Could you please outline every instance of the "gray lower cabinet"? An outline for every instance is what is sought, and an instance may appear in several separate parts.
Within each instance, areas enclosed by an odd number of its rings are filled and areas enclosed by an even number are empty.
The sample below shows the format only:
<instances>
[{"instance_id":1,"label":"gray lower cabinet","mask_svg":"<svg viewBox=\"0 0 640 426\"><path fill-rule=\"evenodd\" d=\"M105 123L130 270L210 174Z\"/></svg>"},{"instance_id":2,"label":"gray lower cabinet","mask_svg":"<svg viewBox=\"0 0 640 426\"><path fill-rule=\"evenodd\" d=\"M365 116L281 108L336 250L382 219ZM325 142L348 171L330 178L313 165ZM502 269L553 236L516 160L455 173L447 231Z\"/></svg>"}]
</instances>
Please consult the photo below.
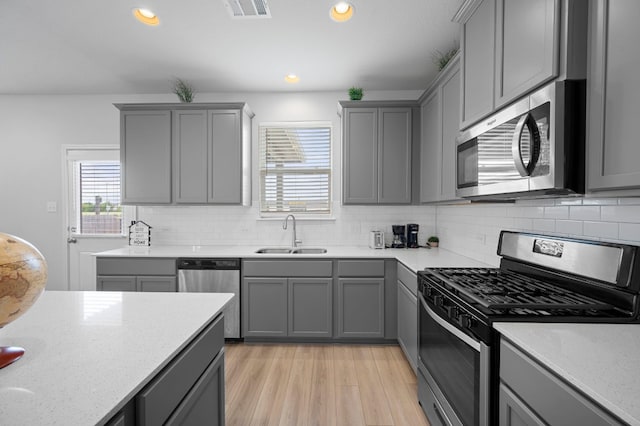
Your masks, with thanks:
<instances>
[{"instance_id":1,"label":"gray lower cabinet","mask_svg":"<svg viewBox=\"0 0 640 426\"><path fill-rule=\"evenodd\" d=\"M333 334L333 260L274 260L244 260L242 267L243 276L242 283L242 317L243 337L254 338L331 338Z\"/></svg>"},{"instance_id":2,"label":"gray lower cabinet","mask_svg":"<svg viewBox=\"0 0 640 426\"><path fill-rule=\"evenodd\" d=\"M106 424L110 426L133 426L178 425L184 426L209 425L221 426L225 424L224 340L224 329L223 316L221 314L195 338L153 378Z\"/></svg>"},{"instance_id":3,"label":"gray lower cabinet","mask_svg":"<svg viewBox=\"0 0 640 426\"><path fill-rule=\"evenodd\" d=\"M259 278L250 277L242 279L242 317L243 337L286 337L288 329L287 325L288 311L287 297L288 293L288 282L286 278L277 278L273 277Z\"/></svg>"},{"instance_id":4,"label":"gray lower cabinet","mask_svg":"<svg viewBox=\"0 0 640 426\"><path fill-rule=\"evenodd\" d=\"M505 426L572 425L617 425L624 424L600 407L594 402L565 382L507 340L501 338L500 345L500 360L499 373L500 379L499 402L499 426Z\"/></svg>"},{"instance_id":5,"label":"gray lower cabinet","mask_svg":"<svg viewBox=\"0 0 640 426\"><path fill-rule=\"evenodd\" d=\"M329 278L289 278L288 283L288 336L331 338L333 333L332 329L333 299L333 280Z\"/></svg>"},{"instance_id":6,"label":"gray lower cabinet","mask_svg":"<svg viewBox=\"0 0 640 426\"><path fill-rule=\"evenodd\" d=\"M96 261L97 274L96 285L96 291L136 291L159 292L177 292L176 258L132 258L98 257Z\"/></svg>"},{"instance_id":7,"label":"gray lower cabinet","mask_svg":"<svg viewBox=\"0 0 640 426\"><path fill-rule=\"evenodd\" d=\"M341 102L343 142L343 204L409 204L412 200L412 177L411 173L413 136L413 113L418 107L412 103L374 102Z\"/></svg>"},{"instance_id":8,"label":"gray lower cabinet","mask_svg":"<svg viewBox=\"0 0 640 426\"><path fill-rule=\"evenodd\" d=\"M439 202L456 200L456 138L459 132L460 112L460 67L459 56L455 56L421 98L421 114L422 120L421 133L420 202Z\"/></svg>"},{"instance_id":9,"label":"gray lower cabinet","mask_svg":"<svg viewBox=\"0 0 640 426\"><path fill-rule=\"evenodd\" d=\"M338 331L337 338L384 338L385 331L384 326L385 313L384 308L384 278L339 278L337 288Z\"/></svg>"},{"instance_id":10,"label":"gray lower cabinet","mask_svg":"<svg viewBox=\"0 0 640 426\"><path fill-rule=\"evenodd\" d=\"M253 114L244 103L209 103L205 104L115 104L121 112L121 148L123 204L250 204L250 170L251 120Z\"/></svg>"},{"instance_id":11,"label":"gray lower cabinet","mask_svg":"<svg viewBox=\"0 0 640 426\"><path fill-rule=\"evenodd\" d=\"M588 155L587 190L593 192L620 190L626 191L623 195L640 195L640 146L637 142L637 118L640 113L640 85L638 85L637 69L640 62L640 51L637 47L637 42L640 32L636 17L640 15L640 2L632 0L597 0L591 2L590 19L590 51L589 73L587 81L589 102L587 123L588 129L587 135Z\"/></svg>"},{"instance_id":12,"label":"gray lower cabinet","mask_svg":"<svg viewBox=\"0 0 640 426\"><path fill-rule=\"evenodd\" d=\"M417 282L417 276L402 264L398 263L397 278L397 307L398 327L397 336L398 342L415 373L417 370L418 346L417 327L418 317Z\"/></svg>"}]
</instances>

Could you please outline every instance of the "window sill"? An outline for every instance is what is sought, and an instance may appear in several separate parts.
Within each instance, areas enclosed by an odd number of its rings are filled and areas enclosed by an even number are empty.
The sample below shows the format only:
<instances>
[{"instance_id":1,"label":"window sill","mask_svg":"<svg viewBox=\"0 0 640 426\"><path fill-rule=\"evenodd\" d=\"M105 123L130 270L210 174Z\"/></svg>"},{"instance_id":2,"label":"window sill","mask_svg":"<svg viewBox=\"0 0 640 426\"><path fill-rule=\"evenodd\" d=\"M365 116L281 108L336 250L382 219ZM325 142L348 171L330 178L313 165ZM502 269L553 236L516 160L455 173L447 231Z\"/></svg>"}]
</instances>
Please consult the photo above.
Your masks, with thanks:
<instances>
[{"instance_id":1,"label":"window sill","mask_svg":"<svg viewBox=\"0 0 640 426\"><path fill-rule=\"evenodd\" d=\"M296 222L307 221L320 221L335 222L336 218L334 216L330 216L322 215L324 216L316 215L298 215L292 214L295 216ZM256 219L258 221L283 221L287 215L292 213L286 213L278 213L271 215L265 216L261 216Z\"/></svg>"}]
</instances>

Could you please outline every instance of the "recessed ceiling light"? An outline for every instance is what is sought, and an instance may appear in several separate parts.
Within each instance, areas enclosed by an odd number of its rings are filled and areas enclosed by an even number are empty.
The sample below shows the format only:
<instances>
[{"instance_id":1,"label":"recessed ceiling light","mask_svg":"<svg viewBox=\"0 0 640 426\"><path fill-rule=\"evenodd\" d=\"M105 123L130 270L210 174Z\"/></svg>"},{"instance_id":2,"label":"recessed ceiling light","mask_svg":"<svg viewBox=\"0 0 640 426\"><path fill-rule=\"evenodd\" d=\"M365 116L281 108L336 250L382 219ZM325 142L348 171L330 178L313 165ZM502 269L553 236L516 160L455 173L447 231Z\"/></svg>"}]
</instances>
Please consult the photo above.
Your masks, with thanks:
<instances>
[{"instance_id":1,"label":"recessed ceiling light","mask_svg":"<svg viewBox=\"0 0 640 426\"><path fill-rule=\"evenodd\" d=\"M141 8L134 8L133 13L134 17L139 21L147 25L154 26L159 25L159 18L151 11L147 9Z\"/></svg>"},{"instance_id":2,"label":"recessed ceiling light","mask_svg":"<svg viewBox=\"0 0 640 426\"><path fill-rule=\"evenodd\" d=\"M333 20L337 22L344 22L349 20L353 15L354 11L354 7L349 3L342 1L340 1L333 6L330 11L330 15Z\"/></svg>"},{"instance_id":3,"label":"recessed ceiling light","mask_svg":"<svg viewBox=\"0 0 640 426\"><path fill-rule=\"evenodd\" d=\"M299 82L300 79L299 78L296 74L289 74L287 75L286 75L284 80L289 83L295 83Z\"/></svg>"}]
</instances>

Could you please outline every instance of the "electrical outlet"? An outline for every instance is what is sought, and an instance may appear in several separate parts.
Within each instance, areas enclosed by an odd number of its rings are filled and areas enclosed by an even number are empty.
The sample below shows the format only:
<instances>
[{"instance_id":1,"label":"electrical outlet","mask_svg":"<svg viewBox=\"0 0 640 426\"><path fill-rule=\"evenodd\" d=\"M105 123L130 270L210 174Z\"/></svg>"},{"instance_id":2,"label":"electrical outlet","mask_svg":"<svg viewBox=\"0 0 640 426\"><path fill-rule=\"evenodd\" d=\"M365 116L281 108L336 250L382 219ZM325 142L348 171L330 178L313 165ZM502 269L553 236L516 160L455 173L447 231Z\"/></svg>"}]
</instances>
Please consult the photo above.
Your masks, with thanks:
<instances>
[{"instance_id":1,"label":"electrical outlet","mask_svg":"<svg viewBox=\"0 0 640 426\"><path fill-rule=\"evenodd\" d=\"M48 201L46 205L46 208L47 212L52 213L58 212L57 211L57 202L55 201Z\"/></svg>"}]
</instances>

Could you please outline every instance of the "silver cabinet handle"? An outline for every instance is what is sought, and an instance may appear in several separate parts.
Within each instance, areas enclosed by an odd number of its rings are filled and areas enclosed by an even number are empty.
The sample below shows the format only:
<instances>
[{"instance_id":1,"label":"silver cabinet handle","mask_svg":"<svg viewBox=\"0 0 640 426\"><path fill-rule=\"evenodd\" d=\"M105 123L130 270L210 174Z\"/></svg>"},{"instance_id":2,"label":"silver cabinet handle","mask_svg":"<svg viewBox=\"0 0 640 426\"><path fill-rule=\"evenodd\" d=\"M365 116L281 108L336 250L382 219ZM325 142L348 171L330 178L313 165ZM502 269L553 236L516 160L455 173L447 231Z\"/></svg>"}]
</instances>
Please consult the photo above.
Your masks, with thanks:
<instances>
[{"instance_id":1,"label":"silver cabinet handle","mask_svg":"<svg viewBox=\"0 0 640 426\"><path fill-rule=\"evenodd\" d=\"M67 243L72 244L73 244L77 243L77 239L74 237L68 237L67 239Z\"/></svg>"}]
</instances>

